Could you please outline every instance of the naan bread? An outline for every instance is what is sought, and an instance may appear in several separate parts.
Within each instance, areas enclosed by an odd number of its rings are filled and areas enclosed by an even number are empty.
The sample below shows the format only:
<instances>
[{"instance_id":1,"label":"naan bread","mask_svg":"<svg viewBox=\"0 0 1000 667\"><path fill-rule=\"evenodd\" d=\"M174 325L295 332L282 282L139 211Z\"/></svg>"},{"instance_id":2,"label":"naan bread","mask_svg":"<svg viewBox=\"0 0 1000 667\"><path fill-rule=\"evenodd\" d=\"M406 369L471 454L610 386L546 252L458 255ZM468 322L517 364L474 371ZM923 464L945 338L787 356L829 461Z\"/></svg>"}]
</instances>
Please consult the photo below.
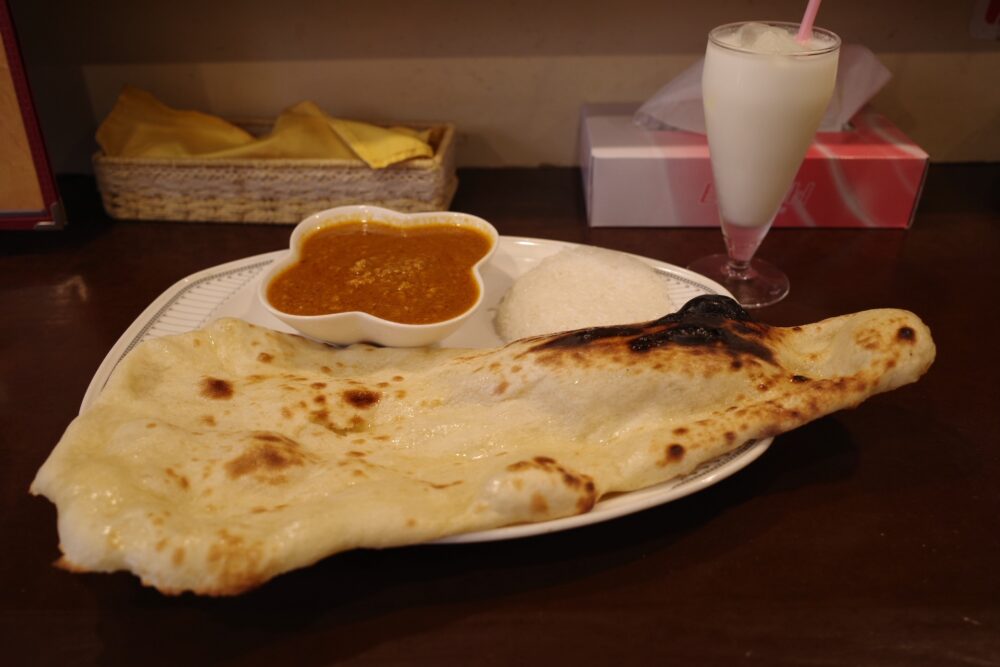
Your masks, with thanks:
<instances>
[{"instance_id":1,"label":"naan bread","mask_svg":"<svg viewBox=\"0 0 1000 667\"><path fill-rule=\"evenodd\" d=\"M898 310L873 310L793 328L773 328L754 322L731 300L703 296L676 314L642 325L589 329L516 341L497 350L391 349L360 345L338 350L232 319L219 320L202 330L143 343L125 358L94 405L74 421L38 473L31 490L57 504L63 567L79 571L131 571L164 593L238 594L282 573L348 549L417 543L452 534L587 512L603 494L638 489L675 477L752 439L770 437L916 379L928 369L936 352L929 331L914 314Z\"/></svg>"}]
</instances>

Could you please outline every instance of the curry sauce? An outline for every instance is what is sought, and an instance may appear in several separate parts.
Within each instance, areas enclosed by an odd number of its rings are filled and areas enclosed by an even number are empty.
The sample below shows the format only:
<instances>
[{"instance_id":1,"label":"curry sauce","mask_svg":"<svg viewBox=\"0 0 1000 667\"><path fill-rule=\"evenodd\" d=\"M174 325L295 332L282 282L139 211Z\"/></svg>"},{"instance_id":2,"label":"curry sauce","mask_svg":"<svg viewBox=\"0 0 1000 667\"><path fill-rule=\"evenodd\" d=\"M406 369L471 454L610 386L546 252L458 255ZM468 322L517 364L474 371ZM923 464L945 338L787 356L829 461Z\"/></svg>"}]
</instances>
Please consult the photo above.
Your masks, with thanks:
<instances>
[{"instance_id":1,"label":"curry sauce","mask_svg":"<svg viewBox=\"0 0 1000 667\"><path fill-rule=\"evenodd\" d=\"M492 242L486 234L475 229L450 224L432 224L404 227L372 222L349 222L323 228L312 233L302 241L299 259L275 277L267 288L267 298L275 308L293 315L318 315L356 311L365 312L383 319L406 324L426 324L444 321L459 315L473 306L481 294L471 269L489 252Z\"/></svg>"}]
</instances>

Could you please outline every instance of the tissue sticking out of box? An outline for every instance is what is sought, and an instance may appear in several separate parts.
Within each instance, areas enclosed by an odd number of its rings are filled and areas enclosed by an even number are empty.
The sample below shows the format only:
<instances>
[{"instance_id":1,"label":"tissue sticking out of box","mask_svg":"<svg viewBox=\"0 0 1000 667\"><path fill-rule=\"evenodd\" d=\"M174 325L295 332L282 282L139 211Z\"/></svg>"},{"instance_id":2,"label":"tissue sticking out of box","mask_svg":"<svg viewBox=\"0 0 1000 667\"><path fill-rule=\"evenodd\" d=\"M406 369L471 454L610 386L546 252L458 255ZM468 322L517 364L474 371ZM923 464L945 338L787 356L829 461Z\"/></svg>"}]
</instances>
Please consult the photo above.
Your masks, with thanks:
<instances>
[{"instance_id":1,"label":"tissue sticking out of box","mask_svg":"<svg viewBox=\"0 0 1000 667\"><path fill-rule=\"evenodd\" d=\"M854 44L846 44L841 47L834 93L818 131L840 131L848 127L850 121L861 108L876 95L891 77L891 73L867 47ZM705 134L705 127L701 83L704 59L703 57L661 88L635 112L634 121L638 126L651 130L673 129Z\"/></svg>"}]
</instances>

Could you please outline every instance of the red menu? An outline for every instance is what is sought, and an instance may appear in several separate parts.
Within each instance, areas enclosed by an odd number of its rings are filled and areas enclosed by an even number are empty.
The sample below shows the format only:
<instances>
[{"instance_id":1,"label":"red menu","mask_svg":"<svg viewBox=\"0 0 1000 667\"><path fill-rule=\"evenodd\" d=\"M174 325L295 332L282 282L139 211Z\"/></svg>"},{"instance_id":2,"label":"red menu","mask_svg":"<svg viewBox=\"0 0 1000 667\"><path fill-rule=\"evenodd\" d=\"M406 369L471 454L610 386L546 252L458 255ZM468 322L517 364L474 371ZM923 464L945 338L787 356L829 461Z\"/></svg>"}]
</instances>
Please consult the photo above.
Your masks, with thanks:
<instances>
[{"instance_id":1,"label":"red menu","mask_svg":"<svg viewBox=\"0 0 1000 667\"><path fill-rule=\"evenodd\" d=\"M0 0L0 230L19 229L41 229L61 227L63 223L63 213L32 100L7 0Z\"/></svg>"}]
</instances>

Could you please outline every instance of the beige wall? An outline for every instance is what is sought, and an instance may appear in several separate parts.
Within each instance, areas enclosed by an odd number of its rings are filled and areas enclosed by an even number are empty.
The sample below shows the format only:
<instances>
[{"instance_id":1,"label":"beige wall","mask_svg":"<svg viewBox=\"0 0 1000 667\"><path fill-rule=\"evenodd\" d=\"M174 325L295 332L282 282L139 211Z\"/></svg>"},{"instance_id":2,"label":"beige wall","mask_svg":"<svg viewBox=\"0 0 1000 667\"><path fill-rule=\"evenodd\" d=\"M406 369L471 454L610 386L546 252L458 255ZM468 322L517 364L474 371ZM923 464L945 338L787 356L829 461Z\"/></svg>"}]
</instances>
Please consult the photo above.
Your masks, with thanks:
<instances>
[{"instance_id":1,"label":"beige wall","mask_svg":"<svg viewBox=\"0 0 1000 667\"><path fill-rule=\"evenodd\" d=\"M125 82L147 88L171 105L231 116L271 116L302 98L314 100L333 114L370 119L451 120L460 127L459 164L466 166L576 164L577 115L582 102L643 100L701 55L705 32L716 23L751 18L795 19L806 1L754 0L512 0L491 3L453 0L356 0L340 2L313 0L174 0L157 3L105 0L84 3L37 0L11 0L46 135L57 170L86 169L94 129ZM869 45L895 75L873 103L940 161L1000 160L1000 44L969 35L975 1L827 0L819 21L849 41Z\"/></svg>"}]
</instances>

